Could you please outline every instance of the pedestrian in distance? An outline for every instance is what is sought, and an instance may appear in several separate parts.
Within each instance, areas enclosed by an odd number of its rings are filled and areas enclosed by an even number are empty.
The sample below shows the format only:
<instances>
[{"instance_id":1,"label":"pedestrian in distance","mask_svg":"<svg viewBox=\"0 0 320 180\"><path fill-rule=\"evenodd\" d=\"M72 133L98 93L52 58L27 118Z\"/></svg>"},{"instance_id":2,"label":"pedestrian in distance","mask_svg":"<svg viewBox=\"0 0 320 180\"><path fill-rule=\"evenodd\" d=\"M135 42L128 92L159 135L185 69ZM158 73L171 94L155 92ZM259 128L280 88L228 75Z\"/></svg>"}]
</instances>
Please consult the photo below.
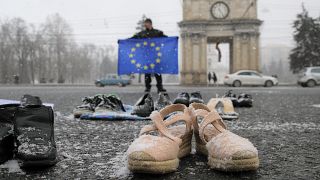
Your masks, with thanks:
<instances>
[{"instance_id":1,"label":"pedestrian in distance","mask_svg":"<svg viewBox=\"0 0 320 180\"><path fill-rule=\"evenodd\" d=\"M215 86L216 84L217 86L217 82L218 80L215 72L212 73L212 78Z\"/></svg>"},{"instance_id":2,"label":"pedestrian in distance","mask_svg":"<svg viewBox=\"0 0 320 180\"><path fill-rule=\"evenodd\" d=\"M209 84L208 82L209 86L211 84L212 76L211 72L208 72L208 80Z\"/></svg>"}]
</instances>

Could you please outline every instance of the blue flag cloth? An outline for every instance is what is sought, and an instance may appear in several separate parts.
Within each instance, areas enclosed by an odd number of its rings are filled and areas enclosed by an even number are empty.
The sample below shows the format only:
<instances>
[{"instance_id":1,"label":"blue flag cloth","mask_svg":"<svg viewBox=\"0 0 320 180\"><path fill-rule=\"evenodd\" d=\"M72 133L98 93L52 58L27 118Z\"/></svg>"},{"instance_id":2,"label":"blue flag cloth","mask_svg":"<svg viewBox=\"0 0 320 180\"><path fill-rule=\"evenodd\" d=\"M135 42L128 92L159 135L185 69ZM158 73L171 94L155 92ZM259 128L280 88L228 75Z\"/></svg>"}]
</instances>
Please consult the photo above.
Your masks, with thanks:
<instances>
[{"instance_id":1,"label":"blue flag cloth","mask_svg":"<svg viewBox=\"0 0 320 180\"><path fill-rule=\"evenodd\" d=\"M179 70L178 65L178 37L160 37L162 38L133 39L119 40L118 65L118 75L137 73L142 74L148 73L169 74L178 74Z\"/></svg>"}]
</instances>

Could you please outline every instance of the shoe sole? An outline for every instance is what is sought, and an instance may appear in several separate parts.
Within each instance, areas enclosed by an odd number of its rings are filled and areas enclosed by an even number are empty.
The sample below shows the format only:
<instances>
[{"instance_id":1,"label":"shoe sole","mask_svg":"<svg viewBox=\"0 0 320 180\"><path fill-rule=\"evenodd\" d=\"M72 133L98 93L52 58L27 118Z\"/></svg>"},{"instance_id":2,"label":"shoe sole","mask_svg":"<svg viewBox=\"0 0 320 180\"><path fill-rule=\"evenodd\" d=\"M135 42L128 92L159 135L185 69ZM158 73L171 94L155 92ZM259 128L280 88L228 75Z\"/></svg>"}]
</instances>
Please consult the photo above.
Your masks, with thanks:
<instances>
[{"instance_id":1,"label":"shoe sole","mask_svg":"<svg viewBox=\"0 0 320 180\"><path fill-rule=\"evenodd\" d=\"M229 121L238 120L239 118L239 116L233 115L221 115L221 118L224 120Z\"/></svg>"},{"instance_id":2,"label":"shoe sole","mask_svg":"<svg viewBox=\"0 0 320 180\"><path fill-rule=\"evenodd\" d=\"M258 169L259 165L259 158L257 157L248 159L234 160L224 160L218 159L211 157L209 157L208 160L208 164L212 169L229 172L249 171L253 171Z\"/></svg>"},{"instance_id":3,"label":"shoe sole","mask_svg":"<svg viewBox=\"0 0 320 180\"><path fill-rule=\"evenodd\" d=\"M129 157L128 162L128 169L134 173L138 173L157 174L165 174L169 173L174 172L178 169L179 163L179 159L188 156L191 152L191 146L192 136L192 132L185 138L180 146L179 154L177 159L170 160L164 161L145 161L130 159Z\"/></svg>"},{"instance_id":4,"label":"shoe sole","mask_svg":"<svg viewBox=\"0 0 320 180\"><path fill-rule=\"evenodd\" d=\"M41 167L47 167L54 166L58 161L58 159L54 159L56 160L48 160L32 161L28 161L18 160L19 164L22 168L26 168Z\"/></svg>"},{"instance_id":5,"label":"shoe sole","mask_svg":"<svg viewBox=\"0 0 320 180\"><path fill-rule=\"evenodd\" d=\"M252 158L248 159L234 160L218 159L213 157L208 157L208 165L213 169L221 171L230 172L249 171L253 171L258 169L259 165L259 158L257 157ZM203 155L208 156L208 151L205 145L198 143L196 145L196 152L199 154Z\"/></svg>"},{"instance_id":6,"label":"shoe sole","mask_svg":"<svg viewBox=\"0 0 320 180\"><path fill-rule=\"evenodd\" d=\"M182 104L187 106L187 108L190 104L191 103L187 100L175 100L173 104Z\"/></svg>"},{"instance_id":7,"label":"shoe sole","mask_svg":"<svg viewBox=\"0 0 320 180\"><path fill-rule=\"evenodd\" d=\"M87 112L75 112L73 113L74 117L75 118L79 118L83 115L88 114L92 114L93 112L94 111L89 111Z\"/></svg>"}]
</instances>

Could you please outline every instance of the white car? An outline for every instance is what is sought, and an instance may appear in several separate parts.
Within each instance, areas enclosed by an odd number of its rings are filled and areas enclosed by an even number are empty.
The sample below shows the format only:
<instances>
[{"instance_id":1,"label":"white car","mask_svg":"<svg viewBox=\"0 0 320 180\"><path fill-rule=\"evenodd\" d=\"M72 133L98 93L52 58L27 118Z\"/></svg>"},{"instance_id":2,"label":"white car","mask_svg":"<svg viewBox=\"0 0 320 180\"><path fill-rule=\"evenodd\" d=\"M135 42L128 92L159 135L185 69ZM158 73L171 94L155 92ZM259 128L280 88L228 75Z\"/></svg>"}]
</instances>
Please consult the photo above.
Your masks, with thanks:
<instances>
[{"instance_id":1,"label":"white car","mask_svg":"<svg viewBox=\"0 0 320 180\"><path fill-rule=\"evenodd\" d=\"M259 86L271 87L272 86L278 85L278 79L270 76L266 76L261 74L256 71L248 70L242 70L232 74L226 75L224 80L224 84L227 85L236 87L240 87L244 85Z\"/></svg>"},{"instance_id":2,"label":"white car","mask_svg":"<svg viewBox=\"0 0 320 180\"><path fill-rule=\"evenodd\" d=\"M304 87L313 87L317 85L320 85L320 67L307 67L309 68L305 68L303 74L299 77L298 84L299 84Z\"/></svg>"}]
</instances>

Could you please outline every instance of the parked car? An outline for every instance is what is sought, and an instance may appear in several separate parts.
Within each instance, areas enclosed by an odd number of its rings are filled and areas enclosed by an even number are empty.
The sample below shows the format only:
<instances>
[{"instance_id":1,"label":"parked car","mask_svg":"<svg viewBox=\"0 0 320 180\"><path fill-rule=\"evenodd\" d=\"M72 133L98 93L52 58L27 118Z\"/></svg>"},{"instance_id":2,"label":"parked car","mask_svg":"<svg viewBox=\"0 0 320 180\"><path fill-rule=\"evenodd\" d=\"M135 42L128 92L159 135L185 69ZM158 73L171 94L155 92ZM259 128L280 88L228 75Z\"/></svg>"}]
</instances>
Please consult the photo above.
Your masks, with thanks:
<instances>
[{"instance_id":1,"label":"parked car","mask_svg":"<svg viewBox=\"0 0 320 180\"><path fill-rule=\"evenodd\" d=\"M244 85L261 86L269 87L273 86L278 85L278 81L277 78L269 76L266 76L261 74L256 71L248 70L242 70L232 74L226 75L224 80L224 84L227 85L236 87L240 87Z\"/></svg>"},{"instance_id":2,"label":"parked car","mask_svg":"<svg viewBox=\"0 0 320 180\"><path fill-rule=\"evenodd\" d=\"M303 87L313 87L317 85L320 85L320 67L308 67L306 68L305 68L302 74L299 78L298 83L300 85Z\"/></svg>"},{"instance_id":3,"label":"parked car","mask_svg":"<svg viewBox=\"0 0 320 180\"><path fill-rule=\"evenodd\" d=\"M103 79L97 80L95 81L95 85L98 87L102 87L112 85L117 85L121 87L123 87L127 85L129 85L131 84L131 80L129 76L119 76L115 74L109 74L111 75L107 75L107 77Z\"/></svg>"}]
</instances>

